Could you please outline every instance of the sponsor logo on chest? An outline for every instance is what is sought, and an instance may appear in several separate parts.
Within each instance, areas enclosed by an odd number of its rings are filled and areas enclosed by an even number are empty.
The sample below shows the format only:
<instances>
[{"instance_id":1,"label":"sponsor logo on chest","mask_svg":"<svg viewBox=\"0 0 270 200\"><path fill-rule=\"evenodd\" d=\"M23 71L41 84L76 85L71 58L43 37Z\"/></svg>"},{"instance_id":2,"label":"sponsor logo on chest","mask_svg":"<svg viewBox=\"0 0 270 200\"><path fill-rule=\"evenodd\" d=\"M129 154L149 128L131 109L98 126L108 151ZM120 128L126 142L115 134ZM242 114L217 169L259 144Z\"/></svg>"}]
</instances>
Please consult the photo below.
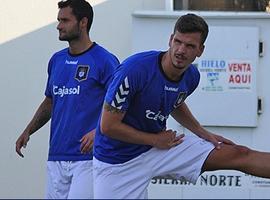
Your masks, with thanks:
<instances>
[{"instance_id":1,"label":"sponsor logo on chest","mask_svg":"<svg viewBox=\"0 0 270 200\"><path fill-rule=\"evenodd\" d=\"M62 97L66 95L79 95L80 93L80 88L79 84L77 87L69 87L71 88L65 87L66 86L61 87L54 85L53 86L53 93L56 97L58 94L61 98Z\"/></svg>"},{"instance_id":2,"label":"sponsor logo on chest","mask_svg":"<svg viewBox=\"0 0 270 200\"><path fill-rule=\"evenodd\" d=\"M146 110L146 118L150 119L151 120L157 121L158 120L162 121L162 122L167 120L169 116L165 116L161 114L161 111L160 111L157 113L154 112L150 110Z\"/></svg>"}]
</instances>

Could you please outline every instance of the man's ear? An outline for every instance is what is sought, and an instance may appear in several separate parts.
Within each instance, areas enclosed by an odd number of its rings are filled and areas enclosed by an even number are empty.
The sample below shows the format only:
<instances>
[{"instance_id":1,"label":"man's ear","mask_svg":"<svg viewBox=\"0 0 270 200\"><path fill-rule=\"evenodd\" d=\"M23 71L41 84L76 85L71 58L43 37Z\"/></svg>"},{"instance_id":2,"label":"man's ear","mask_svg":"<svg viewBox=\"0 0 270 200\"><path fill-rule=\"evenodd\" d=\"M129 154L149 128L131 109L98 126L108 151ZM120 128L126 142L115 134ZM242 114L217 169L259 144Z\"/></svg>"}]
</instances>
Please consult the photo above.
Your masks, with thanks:
<instances>
[{"instance_id":1,"label":"man's ear","mask_svg":"<svg viewBox=\"0 0 270 200\"><path fill-rule=\"evenodd\" d=\"M169 41L169 47L171 47L174 34L171 34Z\"/></svg>"},{"instance_id":2,"label":"man's ear","mask_svg":"<svg viewBox=\"0 0 270 200\"><path fill-rule=\"evenodd\" d=\"M197 53L197 57L200 57L204 51L205 45L201 44L203 45L200 45L198 55Z\"/></svg>"},{"instance_id":3,"label":"man's ear","mask_svg":"<svg viewBox=\"0 0 270 200\"><path fill-rule=\"evenodd\" d=\"M85 17L83 17L80 21L81 26L87 28L88 19Z\"/></svg>"}]
</instances>

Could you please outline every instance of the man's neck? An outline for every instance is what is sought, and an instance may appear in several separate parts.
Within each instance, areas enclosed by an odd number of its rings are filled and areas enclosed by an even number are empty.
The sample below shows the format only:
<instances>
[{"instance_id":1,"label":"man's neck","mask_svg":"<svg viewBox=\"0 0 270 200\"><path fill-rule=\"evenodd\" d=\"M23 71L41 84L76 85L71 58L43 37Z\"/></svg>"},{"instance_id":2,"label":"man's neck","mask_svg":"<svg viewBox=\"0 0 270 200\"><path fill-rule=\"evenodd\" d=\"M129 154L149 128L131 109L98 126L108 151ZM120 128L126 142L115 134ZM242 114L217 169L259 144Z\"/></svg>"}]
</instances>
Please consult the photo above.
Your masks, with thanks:
<instances>
[{"instance_id":1,"label":"man's neck","mask_svg":"<svg viewBox=\"0 0 270 200\"><path fill-rule=\"evenodd\" d=\"M76 41L73 41L69 42L69 52L72 54L79 54L84 52L90 48L92 46L93 42L88 38L88 39Z\"/></svg>"}]
</instances>

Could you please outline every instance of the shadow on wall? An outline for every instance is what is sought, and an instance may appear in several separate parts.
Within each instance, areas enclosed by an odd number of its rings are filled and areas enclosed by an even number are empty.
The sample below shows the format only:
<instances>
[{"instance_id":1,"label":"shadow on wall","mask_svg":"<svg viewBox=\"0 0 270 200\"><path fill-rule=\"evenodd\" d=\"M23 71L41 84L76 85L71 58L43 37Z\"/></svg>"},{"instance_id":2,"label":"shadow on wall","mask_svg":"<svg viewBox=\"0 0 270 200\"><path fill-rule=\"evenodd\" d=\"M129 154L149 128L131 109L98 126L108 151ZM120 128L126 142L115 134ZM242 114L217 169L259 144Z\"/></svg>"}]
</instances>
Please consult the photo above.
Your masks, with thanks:
<instances>
[{"instance_id":1,"label":"shadow on wall","mask_svg":"<svg viewBox=\"0 0 270 200\"><path fill-rule=\"evenodd\" d=\"M69 45L65 42L58 41L57 23L53 23L46 26L26 34L7 42L0 44L1 66L0 81L1 91L0 118L1 122L0 131L2 135L0 150L0 157L1 161L0 168L0 198L44 198L46 163L48 149L49 129L48 124L38 131L35 136L32 136L28 144L27 148L22 150L26 158L20 159L15 152L15 141L29 122L37 108L43 99L47 76L47 65L49 60L53 53ZM132 44L125 35L129 35L131 24L131 18L132 8L128 7L128 3L122 0L113 6L119 9L119 3L128 8L123 13L119 13L109 17L103 15L105 14L112 4L112 2L105 2L94 7L95 16L94 21L90 35L93 40L107 48L118 56L119 52L127 53L132 48L122 50ZM123 30L124 34L119 34L119 29L115 26L120 26L126 23L128 24ZM142 1L133 1L133 7L139 7Z\"/></svg>"},{"instance_id":2,"label":"shadow on wall","mask_svg":"<svg viewBox=\"0 0 270 200\"><path fill-rule=\"evenodd\" d=\"M0 114L1 124L0 129L2 136L0 150L0 157L1 161L0 170L0 198L42 198L45 178L45 163L47 155L49 126L47 125L38 132L39 137L32 137L25 152L25 159L20 159L15 152L15 141L32 117L37 107L44 97L44 91L46 83L47 73L47 64L51 55L55 50L63 48L66 44L59 42L57 36L58 34L55 28L56 24L52 24L32 32L0 45L1 65L0 81L1 89L1 110Z\"/></svg>"},{"instance_id":3,"label":"shadow on wall","mask_svg":"<svg viewBox=\"0 0 270 200\"><path fill-rule=\"evenodd\" d=\"M68 46L66 42L60 42L58 39L57 23L53 23L48 25L0 45L1 64L0 83L1 89L0 118L1 122L0 129L2 136L0 150L0 198L44 198L46 163L48 148L49 128L48 124L36 133L36 136L32 136L27 148L23 150L26 158L20 159L15 152L15 142L17 138L31 119L35 111L43 99L47 76L47 65L49 60L53 53L63 48ZM94 20L90 34L92 40L105 47L119 57L120 61L131 54L131 42L132 14L135 10L148 9L161 9L164 3L163 0L119 0L117 1L105 1L98 5L94 6Z\"/></svg>"}]
</instances>

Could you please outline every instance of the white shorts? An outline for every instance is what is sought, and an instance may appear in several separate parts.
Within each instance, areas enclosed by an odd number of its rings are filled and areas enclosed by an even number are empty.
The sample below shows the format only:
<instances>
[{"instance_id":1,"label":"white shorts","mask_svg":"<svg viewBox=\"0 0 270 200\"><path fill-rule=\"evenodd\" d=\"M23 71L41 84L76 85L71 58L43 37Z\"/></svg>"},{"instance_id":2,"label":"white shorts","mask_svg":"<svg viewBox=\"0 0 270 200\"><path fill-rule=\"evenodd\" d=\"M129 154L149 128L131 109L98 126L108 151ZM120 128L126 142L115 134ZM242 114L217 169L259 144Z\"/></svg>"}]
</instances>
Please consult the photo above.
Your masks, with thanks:
<instances>
[{"instance_id":1,"label":"white shorts","mask_svg":"<svg viewBox=\"0 0 270 200\"><path fill-rule=\"evenodd\" d=\"M93 159L94 195L94 199L142 199L146 197L147 193L146 189L153 177L163 175L171 175L178 179L185 179L191 183L195 183L201 173L201 169L210 152L214 149L214 145L194 135L186 135L182 143L177 146L167 150L164 150L153 148L137 157L125 163L117 164L110 164L99 161L95 158Z\"/></svg>"},{"instance_id":2,"label":"white shorts","mask_svg":"<svg viewBox=\"0 0 270 200\"><path fill-rule=\"evenodd\" d=\"M92 160L85 161L47 161L47 186L45 199L93 199L93 173L92 175L93 167Z\"/></svg>"}]
</instances>

